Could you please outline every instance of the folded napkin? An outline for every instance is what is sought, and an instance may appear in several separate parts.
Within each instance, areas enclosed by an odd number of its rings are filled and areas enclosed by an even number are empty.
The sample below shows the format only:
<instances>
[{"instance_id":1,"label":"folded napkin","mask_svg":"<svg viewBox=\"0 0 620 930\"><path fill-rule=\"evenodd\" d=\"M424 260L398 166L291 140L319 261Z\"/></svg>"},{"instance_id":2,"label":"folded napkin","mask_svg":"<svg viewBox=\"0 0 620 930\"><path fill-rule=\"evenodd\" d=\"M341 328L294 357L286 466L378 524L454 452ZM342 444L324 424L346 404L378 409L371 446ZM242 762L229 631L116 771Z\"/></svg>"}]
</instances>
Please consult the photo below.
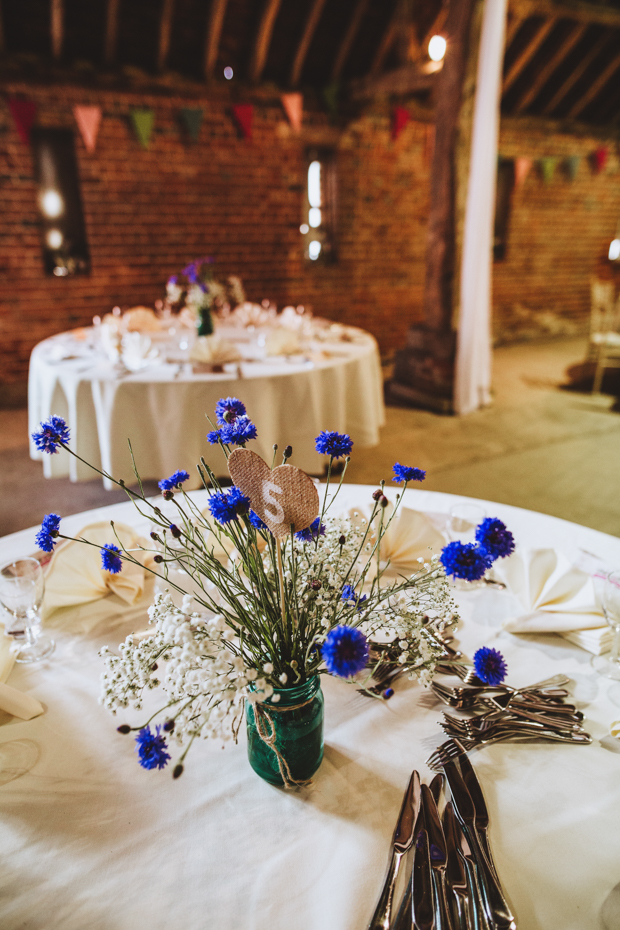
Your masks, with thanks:
<instances>
[{"instance_id":1,"label":"folded napkin","mask_svg":"<svg viewBox=\"0 0 620 930\"><path fill-rule=\"evenodd\" d=\"M267 356L291 355L298 354L301 349L299 339L295 333L284 329L275 328L269 331L266 337L265 344L265 351Z\"/></svg>"},{"instance_id":2,"label":"folded napkin","mask_svg":"<svg viewBox=\"0 0 620 930\"><path fill-rule=\"evenodd\" d=\"M16 689L6 684L0 682L0 710L25 720L29 720L36 716L44 713L44 708L35 698Z\"/></svg>"},{"instance_id":3,"label":"folded napkin","mask_svg":"<svg viewBox=\"0 0 620 930\"><path fill-rule=\"evenodd\" d=\"M123 363L128 370L133 371L138 371L146 367L158 358L159 352L157 348L153 347L150 337L137 331L132 331L124 334L122 338L121 347L121 355Z\"/></svg>"},{"instance_id":4,"label":"folded napkin","mask_svg":"<svg viewBox=\"0 0 620 930\"><path fill-rule=\"evenodd\" d=\"M514 633L538 633L553 632L564 633L601 628L605 623L592 578L589 574L571 564L563 554L551 549L539 549L517 552L504 559L498 560L493 567L493 577L505 583L508 589L520 601L523 611L504 623L504 629Z\"/></svg>"},{"instance_id":5,"label":"folded napkin","mask_svg":"<svg viewBox=\"0 0 620 930\"><path fill-rule=\"evenodd\" d=\"M217 335L199 336L192 347L190 354L190 359L195 362L212 365L219 365L240 360L241 356L239 351L233 343L224 339Z\"/></svg>"},{"instance_id":6,"label":"folded napkin","mask_svg":"<svg viewBox=\"0 0 620 930\"><path fill-rule=\"evenodd\" d=\"M121 621L136 613L146 610L151 601L153 584L147 584L147 574L142 566L152 566L153 553L142 551L139 547L151 548L151 543L142 539L128 526L116 522L115 528L122 545L143 564L136 565L124 560L122 571L116 575L102 569L100 549L105 543L118 544L109 522L100 522L85 527L77 536L95 544L91 546L75 541L67 542L57 548L48 566L45 581L45 592L41 614L46 625L78 632L90 632L100 621L113 619Z\"/></svg>"},{"instance_id":7,"label":"folded napkin","mask_svg":"<svg viewBox=\"0 0 620 930\"><path fill-rule=\"evenodd\" d=\"M13 638L0 634L0 683L6 683L13 668L15 663L15 654L12 650L13 642Z\"/></svg>"},{"instance_id":8,"label":"folded napkin","mask_svg":"<svg viewBox=\"0 0 620 930\"><path fill-rule=\"evenodd\" d=\"M137 306L126 311L121 318L121 324L123 329L127 332L157 332L162 328L159 320L152 309L142 306Z\"/></svg>"},{"instance_id":9,"label":"folded napkin","mask_svg":"<svg viewBox=\"0 0 620 930\"><path fill-rule=\"evenodd\" d=\"M435 527L426 514L407 508L401 507L387 529L382 540L380 553L382 569L388 568L382 578L387 579L410 575L419 570L422 562L429 561L432 555L439 555L445 543L444 537ZM368 513L356 509L349 512L353 524L358 524L369 517ZM378 514L371 530L370 543L374 546L378 525ZM376 558L373 562L366 581L370 581L376 576ZM391 504L384 510L384 525L389 520L393 508Z\"/></svg>"},{"instance_id":10,"label":"folded napkin","mask_svg":"<svg viewBox=\"0 0 620 930\"><path fill-rule=\"evenodd\" d=\"M620 739L620 720L613 722L610 726L610 732L613 737Z\"/></svg>"},{"instance_id":11,"label":"folded napkin","mask_svg":"<svg viewBox=\"0 0 620 930\"><path fill-rule=\"evenodd\" d=\"M253 326L266 326L273 322L274 315L274 311L261 305L246 302L236 307L226 320L234 325L246 327Z\"/></svg>"}]
</instances>

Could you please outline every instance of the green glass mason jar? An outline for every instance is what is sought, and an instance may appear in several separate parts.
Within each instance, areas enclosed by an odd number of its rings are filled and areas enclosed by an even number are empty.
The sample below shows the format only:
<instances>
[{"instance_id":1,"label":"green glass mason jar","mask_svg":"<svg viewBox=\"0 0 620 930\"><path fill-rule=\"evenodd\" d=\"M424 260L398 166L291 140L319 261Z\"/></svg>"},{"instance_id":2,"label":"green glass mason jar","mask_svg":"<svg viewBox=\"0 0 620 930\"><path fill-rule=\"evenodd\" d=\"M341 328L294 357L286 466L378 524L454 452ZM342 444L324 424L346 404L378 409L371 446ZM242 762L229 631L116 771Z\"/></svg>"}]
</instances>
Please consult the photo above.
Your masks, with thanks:
<instances>
[{"instance_id":1,"label":"green glass mason jar","mask_svg":"<svg viewBox=\"0 0 620 930\"><path fill-rule=\"evenodd\" d=\"M258 712L250 702L246 702L246 713L249 763L257 774L272 785L282 786L289 775L292 783L308 781L318 769L323 757L323 738L324 700L320 682L320 676L316 675L305 683L290 688L274 690L274 695L279 695L279 701L273 704L271 699L259 705ZM257 729L257 714L259 718L258 723L268 742L262 739ZM267 744L273 741L274 748ZM281 773L281 767L284 771L285 779Z\"/></svg>"},{"instance_id":2,"label":"green glass mason jar","mask_svg":"<svg viewBox=\"0 0 620 930\"><path fill-rule=\"evenodd\" d=\"M200 312L197 332L199 336L207 336L213 334L214 330L213 318L210 309L204 307Z\"/></svg>"}]
</instances>

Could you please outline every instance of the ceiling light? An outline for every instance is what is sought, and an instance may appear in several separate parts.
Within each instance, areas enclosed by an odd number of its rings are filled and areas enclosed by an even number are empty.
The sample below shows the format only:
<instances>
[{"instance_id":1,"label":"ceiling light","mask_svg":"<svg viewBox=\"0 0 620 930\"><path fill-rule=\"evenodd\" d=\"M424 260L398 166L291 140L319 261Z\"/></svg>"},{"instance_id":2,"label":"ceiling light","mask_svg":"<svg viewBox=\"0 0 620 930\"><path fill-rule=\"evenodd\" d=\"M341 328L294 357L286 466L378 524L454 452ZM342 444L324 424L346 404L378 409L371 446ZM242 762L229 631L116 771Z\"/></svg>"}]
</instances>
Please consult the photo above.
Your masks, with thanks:
<instances>
[{"instance_id":1,"label":"ceiling light","mask_svg":"<svg viewBox=\"0 0 620 930\"><path fill-rule=\"evenodd\" d=\"M620 239L616 238L610 244L609 248L608 257L610 261L614 261L620 258Z\"/></svg>"},{"instance_id":2,"label":"ceiling light","mask_svg":"<svg viewBox=\"0 0 620 930\"><path fill-rule=\"evenodd\" d=\"M234 73L232 67L228 66L224 69L224 76L226 80L231 80L233 76Z\"/></svg>"},{"instance_id":3,"label":"ceiling light","mask_svg":"<svg viewBox=\"0 0 620 930\"><path fill-rule=\"evenodd\" d=\"M439 35L435 35L430 38L428 49L428 53L431 60L437 62L441 61L445 55L447 43L445 38Z\"/></svg>"}]
</instances>

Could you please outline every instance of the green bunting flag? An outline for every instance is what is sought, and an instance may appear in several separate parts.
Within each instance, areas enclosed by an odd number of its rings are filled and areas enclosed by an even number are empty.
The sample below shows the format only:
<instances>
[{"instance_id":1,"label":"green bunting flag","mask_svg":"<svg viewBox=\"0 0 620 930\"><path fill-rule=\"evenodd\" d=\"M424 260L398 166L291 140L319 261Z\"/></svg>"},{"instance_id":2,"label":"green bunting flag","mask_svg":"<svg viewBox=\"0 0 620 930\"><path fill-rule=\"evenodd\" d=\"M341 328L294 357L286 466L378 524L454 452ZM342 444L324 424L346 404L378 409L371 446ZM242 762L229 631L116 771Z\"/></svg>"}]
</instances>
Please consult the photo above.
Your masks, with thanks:
<instances>
[{"instance_id":1,"label":"green bunting flag","mask_svg":"<svg viewBox=\"0 0 620 930\"><path fill-rule=\"evenodd\" d=\"M154 122L154 110L150 108L133 109L130 113L130 118L137 138L143 148L148 150Z\"/></svg>"},{"instance_id":2,"label":"green bunting flag","mask_svg":"<svg viewBox=\"0 0 620 930\"><path fill-rule=\"evenodd\" d=\"M198 140L203 117L203 108L181 108L181 117L191 140L195 142Z\"/></svg>"},{"instance_id":3,"label":"green bunting flag","mask_svg":"<svg viewBox=\"0 0 620 930\"><path fill-rule=\"evenodd\" d=\"M578 172L579 167L581 160L581 156L576 155L572 155L567 157L564 161L564 165L566 173L571 180L574 180Z\"/></svg>"},{"instance_id":4,"label":"green bunting flag","mask_svg":"<svg viewBox=\"0 0 620 930\"><path fill-rule=\"evenodd\" d=\"M549 183L552 179L555 172L557 157L545 157L540 159L539 158L539 163L541 174L545 184Z\"/></svg>"},{"instance_id":5,"label":"green bunting flag","mask_svg":"<svg viewBox=\"0 0 620 930\"><path fill-rule=\"evenodd\" d=\"M339 103L339 85L337 81L335 81L323 88L323 97L328 114L334 120L338 115Z\"/></svg>"}]
</instances>

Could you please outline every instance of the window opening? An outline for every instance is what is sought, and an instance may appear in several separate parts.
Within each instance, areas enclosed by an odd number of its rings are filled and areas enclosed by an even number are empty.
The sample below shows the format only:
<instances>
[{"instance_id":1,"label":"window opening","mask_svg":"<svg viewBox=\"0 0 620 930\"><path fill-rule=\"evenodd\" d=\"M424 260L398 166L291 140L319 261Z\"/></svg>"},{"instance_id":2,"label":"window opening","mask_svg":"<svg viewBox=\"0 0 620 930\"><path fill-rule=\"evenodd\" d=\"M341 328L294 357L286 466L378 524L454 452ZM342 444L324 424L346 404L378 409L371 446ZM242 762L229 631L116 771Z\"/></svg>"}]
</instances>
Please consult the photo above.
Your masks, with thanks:
<instances>
[{"instance_id":1,"label":"window opening","mask_svg":"<svg viewBox=\"0 0 620 930\"><path fill-rule=\"evenodd\" d=\"M336 187L335 156L332 150L310 150L307 154L307 169L306 186L300 232L304 238L304 247L305 257L312 262L331 260L335 260L335 229Z\"/></svg>"}]
</instances>

